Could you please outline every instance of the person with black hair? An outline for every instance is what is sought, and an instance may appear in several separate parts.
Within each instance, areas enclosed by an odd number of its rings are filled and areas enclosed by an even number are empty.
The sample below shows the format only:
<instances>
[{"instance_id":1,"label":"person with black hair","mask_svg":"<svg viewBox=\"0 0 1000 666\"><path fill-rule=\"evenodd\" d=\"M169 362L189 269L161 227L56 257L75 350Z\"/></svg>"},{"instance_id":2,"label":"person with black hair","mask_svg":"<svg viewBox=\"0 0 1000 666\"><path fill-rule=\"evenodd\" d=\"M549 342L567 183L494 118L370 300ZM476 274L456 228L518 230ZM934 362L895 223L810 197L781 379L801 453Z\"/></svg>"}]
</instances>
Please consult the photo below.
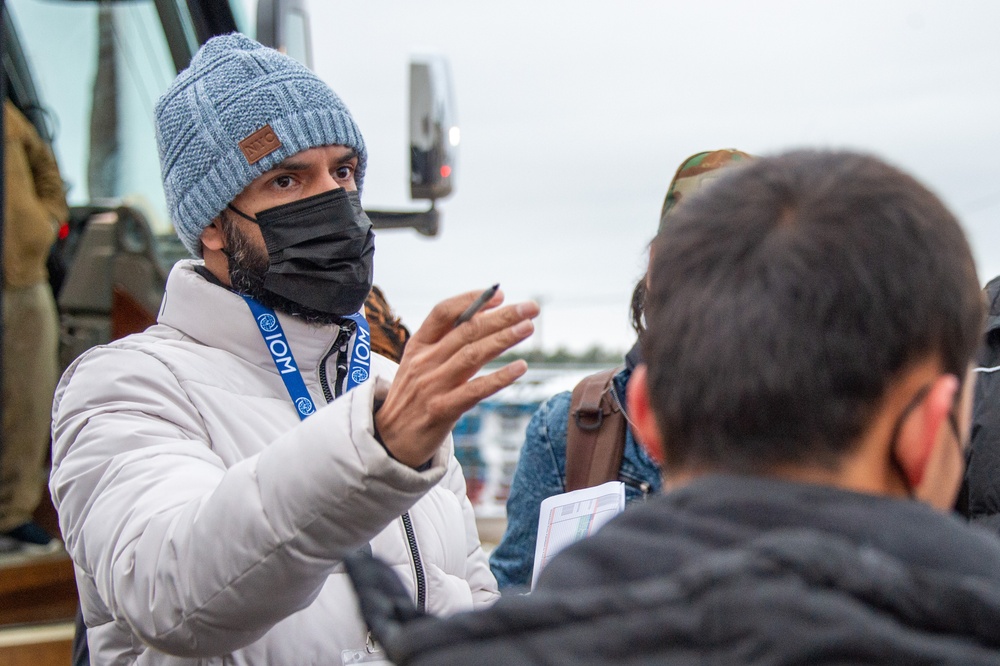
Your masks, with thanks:
<instances>
[{"instance_id":1,"label":"person with black hair","mask_svg":"<svg viewBox=\"0 0 1000 666\"><path fill-rule=\"evenodd\" d=\"M490 555L490 566L501 590L528 586L532 578L540 505L546 497L611 480L621 480L625 485L626 500L630 505L660 492L662 471L659 460L638 444L630 428L623 424L617 430L610 417L602 420L595 437L585 437L576 423L574 396L586 390L585 383L595 381L612 410L623 412L627 388L633 369L642 361L638 340L624 357L624 366L613 370L613 377L603 372L584 379L573 392L562 392L545 401L536 411L528 425L507 502L507 525L502 540ZM670 223L679 202L718 176L717 170L740 164L752 158L746 153L732 148L697 152L682 161L670 183L661 208L659 229ZM638 337L644 330L643 313L647 276L643 275L634 287L630 305L631 324ZM603 469L610 469L612 474L601 476Z\"/></svg>"},{"instance_id":2,"label":"person with black hair","mask_svg":"<svg viewBox=\"0 0 1000 666\"><path fill-rule=\"evenodd\" d=\"M488 653L491 664L799 663L997 664L1000 657L1000 541L950 514L961 480L975 377L970 369L984 315L972 254L958 222L937 197L911 177L873 157L854 153L802 151L761 159L722 174L718 181L691 197L654 242L642 346L645 363L633 372L628 395L629 416L640 441L664 455L666 492L610 522L600 532L569 547L548 564L531 596L505 597L490 609L438 621L420 617L400 625L372 611L371 594L361 594L369 623L399 666L472 663Z\"/></svg>"}]
</instances>

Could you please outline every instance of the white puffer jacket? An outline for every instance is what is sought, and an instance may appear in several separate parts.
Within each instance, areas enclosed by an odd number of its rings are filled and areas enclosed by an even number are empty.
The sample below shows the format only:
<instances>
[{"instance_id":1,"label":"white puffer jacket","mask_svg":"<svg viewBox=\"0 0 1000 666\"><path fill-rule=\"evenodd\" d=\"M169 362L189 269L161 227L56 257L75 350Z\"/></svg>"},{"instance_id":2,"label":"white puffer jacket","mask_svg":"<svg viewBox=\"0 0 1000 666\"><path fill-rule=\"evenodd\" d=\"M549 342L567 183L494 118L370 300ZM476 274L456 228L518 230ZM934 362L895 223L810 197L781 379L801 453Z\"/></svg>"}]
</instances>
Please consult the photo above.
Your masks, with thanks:
<instances>
[{"instance_id":1,"label":"white puffer jacket","mask_svg":"<svg viewBox=\"0 0 1000 666\"><path fill-rule=\"evenodd\" d=\"M248 308L240 297L204 279L187 260L172 270L156 327L84 354L64 374L54 402L52 492L66 545L74 561L93 664L341 664L341 650L363 648L367 634L341 558L369 543L374 554L390 563L416 594L417 569L426 583L426 610L443 614L487 604L497 597L496 585L480 545L461 470L446 439L429 468L418 472L391 459L373 435L373 398L387 390L395 365L375 356L373 378L300 421ZM315 404L325 403L320 368L325 363L331 388L336 374L338 326L312 326L290 316L278 316ZM411 553L401 515L408 510L416 538L418 558Z\"/></svg>"}]
</instances>

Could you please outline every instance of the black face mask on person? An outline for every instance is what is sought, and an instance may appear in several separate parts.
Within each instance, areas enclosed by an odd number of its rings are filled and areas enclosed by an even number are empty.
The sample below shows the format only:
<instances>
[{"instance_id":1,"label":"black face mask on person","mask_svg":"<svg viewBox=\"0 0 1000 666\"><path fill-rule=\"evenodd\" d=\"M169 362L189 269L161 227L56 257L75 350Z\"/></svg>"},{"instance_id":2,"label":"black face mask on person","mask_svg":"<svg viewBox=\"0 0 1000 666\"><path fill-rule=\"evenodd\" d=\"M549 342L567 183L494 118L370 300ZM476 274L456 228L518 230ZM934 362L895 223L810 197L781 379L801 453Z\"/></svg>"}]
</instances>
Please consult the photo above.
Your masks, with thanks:
<instances>
[{"instance_id":1,"label":"black face mask on person","mask_svg":"<svg viewBox=\"0 0 1000 666\"><path fill-rule=\"evenodd\" d=\"M233 224L226 225L227 254L230 259L230 276L234 289L253 297L264 305L320 323L330 323L360 310L371 288L373 276L374 236L371 223L361 206L358 193L341 188L261 211L253 218L229 204L229 209L259 226L268 251L267 265L239 235Z\"/></svg>"}]
</instances>

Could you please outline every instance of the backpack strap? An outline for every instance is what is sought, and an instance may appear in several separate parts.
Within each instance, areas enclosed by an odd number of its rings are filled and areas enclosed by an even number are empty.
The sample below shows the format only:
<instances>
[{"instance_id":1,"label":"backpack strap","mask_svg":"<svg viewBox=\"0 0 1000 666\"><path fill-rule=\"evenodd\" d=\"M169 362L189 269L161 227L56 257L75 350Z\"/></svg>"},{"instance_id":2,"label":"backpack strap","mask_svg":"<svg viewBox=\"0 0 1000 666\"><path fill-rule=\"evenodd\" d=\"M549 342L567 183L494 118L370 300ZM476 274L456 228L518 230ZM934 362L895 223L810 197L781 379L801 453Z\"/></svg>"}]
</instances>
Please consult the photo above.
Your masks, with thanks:
<instances>
[{"instance_id":1,"label":"backpack strap","mask_svg":"<svg viewBox=\"0 0 1000 666\"><path fill-rule=\"evenodd\" d=\"M605 482L618 479L626 438L626 420L611 392L615 375L622 370L618 367L585 377L573 390L567 427L566 474L566 491L595 486Z\"/></svg>"}]
</instances>

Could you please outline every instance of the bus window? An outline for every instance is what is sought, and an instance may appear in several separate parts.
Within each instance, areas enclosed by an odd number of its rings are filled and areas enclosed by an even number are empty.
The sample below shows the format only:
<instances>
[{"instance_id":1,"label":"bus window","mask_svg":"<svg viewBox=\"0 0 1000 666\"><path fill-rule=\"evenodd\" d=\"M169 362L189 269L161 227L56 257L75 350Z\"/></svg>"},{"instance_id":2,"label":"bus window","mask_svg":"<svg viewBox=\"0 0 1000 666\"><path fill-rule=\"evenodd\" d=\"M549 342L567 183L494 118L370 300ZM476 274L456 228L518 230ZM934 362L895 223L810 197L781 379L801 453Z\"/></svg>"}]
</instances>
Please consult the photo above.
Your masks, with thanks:
<instances>
[{"instance_id":1,"label":"bus window","mask_svg":"<svg viewBox=\"0 0 1000 666\"><path fill-rule=\"evenodd\" d=\"M33 103L41 104L53 134L53 145L66 186L70 205L83 205L108 200L123 201L145 212L157 234L171 231L161 184L153 118L154 103L177 74L153 0L139 0L122 3L56 2L50 0L10 0L6 2L40 98Z\"/></svg>"},{"instance_id":2,"label":"bus window","mask_svg":"<svg viewBox=\"0 0 1000 666\"><path fill-rule=\"evenodd\" d=\"M285 42L284 46L288 55L307 65L311 65L311 57L308 30L308 22L303 12L294 10L288 12L285 18L285 24L283 34Z\"/></svg>"}]
</instances>

